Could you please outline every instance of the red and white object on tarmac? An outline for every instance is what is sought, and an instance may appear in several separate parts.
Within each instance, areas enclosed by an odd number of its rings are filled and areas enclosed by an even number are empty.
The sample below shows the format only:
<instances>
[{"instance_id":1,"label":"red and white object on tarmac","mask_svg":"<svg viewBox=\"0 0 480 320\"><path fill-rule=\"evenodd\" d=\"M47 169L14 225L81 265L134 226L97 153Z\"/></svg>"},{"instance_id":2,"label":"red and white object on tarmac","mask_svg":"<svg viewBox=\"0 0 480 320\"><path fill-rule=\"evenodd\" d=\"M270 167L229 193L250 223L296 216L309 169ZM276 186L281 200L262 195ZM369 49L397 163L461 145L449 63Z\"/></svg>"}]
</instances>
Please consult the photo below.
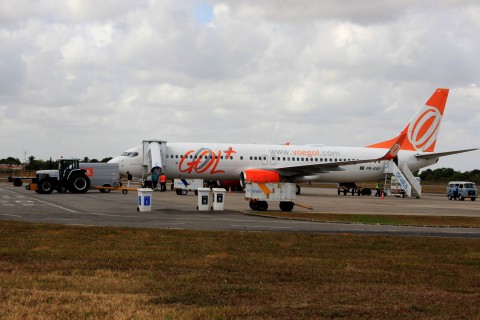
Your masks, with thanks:
<instances>
[{"instance_id":1,"label":"red and white object on tarmac","mask_svg":"<svg viewBox=\"0 0 480 320\"><path fill-rule=\"evenodd\" d=\"M293 201L296 196L296 187L295 183L283 183L277 182L273 183L271 182L267 183L259 182L245 182L245 200L249 201L251 210L262 211L266 211L268 208L268 202L279 202L280 209L283 211L291 211L294 205Z\"/></svg>"}]
</instances>

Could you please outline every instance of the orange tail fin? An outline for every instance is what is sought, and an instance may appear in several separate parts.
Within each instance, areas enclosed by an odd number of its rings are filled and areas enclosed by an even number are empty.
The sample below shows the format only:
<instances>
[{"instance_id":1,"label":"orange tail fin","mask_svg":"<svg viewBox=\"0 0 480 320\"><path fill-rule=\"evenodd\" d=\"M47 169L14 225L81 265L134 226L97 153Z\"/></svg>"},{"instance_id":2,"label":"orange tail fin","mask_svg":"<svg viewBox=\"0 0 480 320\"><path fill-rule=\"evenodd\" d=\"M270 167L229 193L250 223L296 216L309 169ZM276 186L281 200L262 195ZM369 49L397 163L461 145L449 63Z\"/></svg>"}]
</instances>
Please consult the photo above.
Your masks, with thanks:
<instances>
[{"instance_id":1,"label":"orange tail fin","mask_svg":"<svg viewBox=\"0 0 480 320\"><path fill-rule=\"evenodd\" d=\"M401 134L406 134L406 139L403 139L401 146L401 150L407 150L425 152L432 152L434 151L437 138L446 103L448 97L449 89L438 88L426 103L415 115L405 127L399 136L389 140L367 146L370 148L390 148L394 142L398 139Z\"/></svg>"}]
</instances>

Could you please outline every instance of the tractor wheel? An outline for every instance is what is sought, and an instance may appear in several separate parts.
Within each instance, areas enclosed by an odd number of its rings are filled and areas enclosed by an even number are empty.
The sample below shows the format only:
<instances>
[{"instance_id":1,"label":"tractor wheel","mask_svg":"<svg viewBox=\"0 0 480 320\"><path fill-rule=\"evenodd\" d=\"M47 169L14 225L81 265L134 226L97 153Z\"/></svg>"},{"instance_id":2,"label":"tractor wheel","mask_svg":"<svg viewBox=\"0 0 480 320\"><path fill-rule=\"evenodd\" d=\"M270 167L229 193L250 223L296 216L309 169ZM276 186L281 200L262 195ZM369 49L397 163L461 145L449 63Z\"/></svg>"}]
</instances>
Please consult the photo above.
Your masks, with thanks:
<instances>
[{"instance_id":1,"label":"tractor wheel","mask_svg":"<svg viewBox=\"0 0 480 320\"><path fill-rule=\"evenodd\" d=\"M77 175L71 178L70 178L67 185L70 192L75 193L84 193L88 191L90 187L90 181L88 177L83 175Z\"/></svg>"},{"instance_id":2,"label":"tractor wheel","mask_svg":"<svg viewBox=\"0 0 480 320\"><path fill-rule=\"evenodd\" d=\"M292 211L293 207L294 207L294 203L289 201L281 201L279 205L281 210L281 211L288 212Z\"/></svg>"},{"instance_id":3,"label":"tractor wheel","mask_svg":"<svg viewBox=\"0 0 480 320\"><path fill-rule=\"evenodd\" d=\"M44 180L40 180L38 184L38 190L37 188L38 193L43 194L49 194L53 192L54 186L52 182L48 179L42 179Z\"/></svg>"}]
</instances>

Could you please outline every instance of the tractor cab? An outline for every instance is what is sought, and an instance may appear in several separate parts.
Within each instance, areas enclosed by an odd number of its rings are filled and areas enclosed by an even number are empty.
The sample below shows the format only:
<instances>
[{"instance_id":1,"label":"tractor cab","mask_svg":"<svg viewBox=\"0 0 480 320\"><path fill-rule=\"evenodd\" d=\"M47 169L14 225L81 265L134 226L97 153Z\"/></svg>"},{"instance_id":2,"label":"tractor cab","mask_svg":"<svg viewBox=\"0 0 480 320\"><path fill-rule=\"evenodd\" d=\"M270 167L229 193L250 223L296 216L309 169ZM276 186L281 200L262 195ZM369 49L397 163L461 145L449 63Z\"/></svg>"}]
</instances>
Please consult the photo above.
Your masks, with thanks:
<instances>
[{"instance_id":1,"label":"tractor cab","mask_svg":"<svg viewBox=\"0 0 480 320\"><path fill-rule=\"evenodd\" d=\"M79 159L60 159L58 160L59 164L59 180L62 180L68 177L69 173L73 170L80 169L79 163Z\"/></svg>"}]
</instances>

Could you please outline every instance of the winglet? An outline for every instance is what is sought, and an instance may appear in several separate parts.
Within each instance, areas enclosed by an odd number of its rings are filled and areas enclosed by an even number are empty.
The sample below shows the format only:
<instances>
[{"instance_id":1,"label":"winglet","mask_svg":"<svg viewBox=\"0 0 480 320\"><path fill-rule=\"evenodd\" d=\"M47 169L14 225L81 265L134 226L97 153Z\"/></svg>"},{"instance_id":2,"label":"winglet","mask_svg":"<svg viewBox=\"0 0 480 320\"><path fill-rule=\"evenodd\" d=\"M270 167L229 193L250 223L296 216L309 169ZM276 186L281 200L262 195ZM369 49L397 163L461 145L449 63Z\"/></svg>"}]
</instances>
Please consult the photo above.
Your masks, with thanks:
<instances>
[{"instance_id":1,"label":"winglet","mask_svg":"<svg viewBox=\"0 0 480 320\"><path fill-rule=\"evenodd\" d=\"M388 151L380 160L393 160L397 155L401 148L403 142L407 135L407 133L406 132L402 132L397 138L396 140Z\"/></svg>"}]
</instances>

